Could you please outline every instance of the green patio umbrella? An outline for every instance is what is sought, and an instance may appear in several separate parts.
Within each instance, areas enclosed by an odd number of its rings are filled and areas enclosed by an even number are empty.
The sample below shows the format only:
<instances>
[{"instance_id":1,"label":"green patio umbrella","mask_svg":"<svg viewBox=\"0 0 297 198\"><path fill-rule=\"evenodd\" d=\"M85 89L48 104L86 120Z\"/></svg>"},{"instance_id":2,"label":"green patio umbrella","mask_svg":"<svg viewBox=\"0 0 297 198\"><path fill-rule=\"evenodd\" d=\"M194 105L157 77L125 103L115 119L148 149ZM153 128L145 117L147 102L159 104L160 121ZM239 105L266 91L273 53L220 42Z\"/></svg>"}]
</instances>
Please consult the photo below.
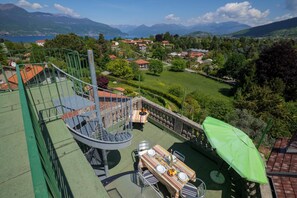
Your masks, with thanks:
<instances>
[{"instance_id":1,"label":"green patio umbrella","mask_svg":"<svg viewBox=\"0 0 297 198\"><path fill-rule=\"evenodd\" d=\"M224 122L211 117L207 117L204 121L202 126L207 137L212 147L216 149L217 154L226 162L242 177L249 181L256 182L262 184L268 183L264 164L262 159L258 151L250 138L242 131Z\"/></svg>"}]
</instances>

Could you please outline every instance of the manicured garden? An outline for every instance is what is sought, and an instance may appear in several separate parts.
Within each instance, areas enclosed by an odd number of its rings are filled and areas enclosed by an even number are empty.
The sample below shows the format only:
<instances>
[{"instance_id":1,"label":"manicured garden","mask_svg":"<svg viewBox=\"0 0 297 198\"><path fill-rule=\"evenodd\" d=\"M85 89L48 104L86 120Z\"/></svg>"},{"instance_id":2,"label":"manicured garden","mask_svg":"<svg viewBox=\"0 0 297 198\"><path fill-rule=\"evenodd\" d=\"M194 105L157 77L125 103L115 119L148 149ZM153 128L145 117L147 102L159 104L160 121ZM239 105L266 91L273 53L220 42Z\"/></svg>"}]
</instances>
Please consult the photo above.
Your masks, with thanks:
<instances>
[{"instance_id":1,"label":"manicured garden","mask_svg":"<svg viewBox=\"0 0 297 198\"><path fill-rule=\"evenodd\" d=\"M185 89L186 94L191 92L196 91L204 95L218 99L232 101L233 99L232 97L228 96L231 86L223 83L218 82L200 75L186 72L181 72L163 71L160 76L155 76L145 72L144 77L145 75L144 81L140 82L141 85L155 89L160 90L158 91L168 92L169 88L173 85L179 85Z\"/></svg>"}]
</instances>

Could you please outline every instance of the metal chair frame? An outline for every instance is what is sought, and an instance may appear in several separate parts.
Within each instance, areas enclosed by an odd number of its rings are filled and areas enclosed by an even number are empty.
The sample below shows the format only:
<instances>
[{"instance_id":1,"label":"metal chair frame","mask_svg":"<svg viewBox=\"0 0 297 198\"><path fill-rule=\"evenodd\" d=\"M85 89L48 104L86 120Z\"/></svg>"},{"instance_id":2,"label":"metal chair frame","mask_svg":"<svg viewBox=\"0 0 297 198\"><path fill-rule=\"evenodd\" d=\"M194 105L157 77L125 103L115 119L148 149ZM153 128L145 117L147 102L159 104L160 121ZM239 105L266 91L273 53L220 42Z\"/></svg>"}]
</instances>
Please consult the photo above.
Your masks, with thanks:
<instances>
[{"instance_id":1,"label":"metal chair frame","mask_svg":"<svg viewBox=\"0 0 297 198\"><path fill-rule=\"evenodd\" d=\"M173 156L174 155L180 160L184 162L185 160L185 155L184 155L178 151L174 150L173 152Z\"/></svg>"},{"instance_id":2,"label":"metal chair frame","mask_svg":"<svg viewBox=\"0 0 297 198\"><path fill-rule=\"evenodd\" d=\"M194 191L193 194L197 193L196 196L191 196L190 193L186 194L185 191L181 190L181 197L186 198L204 198L206 193L206 187L205 183L201 180L202 179L196 178L196 182L200 182L202 183L198 186L197 187L191 183L188 183L184 185L187 187L191 187L189 188L195 189L195 193Z\"/></svg>"},{"instance_id":3,"label":"metal chair frame","mask_svg":"<svg viewBox=\"0 0 297 198\"><path fill-rule=\"evenodd\" d=\"M150 145L148 141L144 140L145 141L141 141L138 146L137 153L138 151L138 156L139 156L145 153L150 147Z\"/></svg>"}]
</instances>

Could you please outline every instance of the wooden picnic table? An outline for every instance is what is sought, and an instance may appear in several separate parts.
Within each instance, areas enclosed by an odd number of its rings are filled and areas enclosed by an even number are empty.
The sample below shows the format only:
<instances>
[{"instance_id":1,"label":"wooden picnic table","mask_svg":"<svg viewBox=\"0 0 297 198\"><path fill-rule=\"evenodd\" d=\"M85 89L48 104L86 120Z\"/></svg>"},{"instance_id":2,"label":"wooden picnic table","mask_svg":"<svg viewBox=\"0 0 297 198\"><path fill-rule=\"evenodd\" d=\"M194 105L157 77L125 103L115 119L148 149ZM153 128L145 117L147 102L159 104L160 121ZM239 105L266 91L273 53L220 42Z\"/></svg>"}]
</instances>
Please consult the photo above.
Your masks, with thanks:
<instances>
[{"instance_id":1,"label":"wooden picnic table","mask_svg":"<svg viewBox=\"0 0 297 198\"><path fill-rule=\"evenodd\" d=\"M159 145L156 145L152 148L155 150L156 154L152 157L147 154L149 153L146 153L140 156L140 162L139 166L142 167L146 167L159 181L165 185L170 193L173 197L178 198L180 194L181 190L184 186L189 180L195 181L196 179L196 175L195 171L188 167L185 163L181 161L177 158L176 162L170 167L167 162L166 159L170 154L168 151ZM163 165L167 170L173 168L179 172L183 172L188 176L188 180L184 181L181 181L178 177L178 173L173 176L168 175L167 171L166 172L162 174L157 171L156 168L159 164Z\"/></svg>"}]
</instances>

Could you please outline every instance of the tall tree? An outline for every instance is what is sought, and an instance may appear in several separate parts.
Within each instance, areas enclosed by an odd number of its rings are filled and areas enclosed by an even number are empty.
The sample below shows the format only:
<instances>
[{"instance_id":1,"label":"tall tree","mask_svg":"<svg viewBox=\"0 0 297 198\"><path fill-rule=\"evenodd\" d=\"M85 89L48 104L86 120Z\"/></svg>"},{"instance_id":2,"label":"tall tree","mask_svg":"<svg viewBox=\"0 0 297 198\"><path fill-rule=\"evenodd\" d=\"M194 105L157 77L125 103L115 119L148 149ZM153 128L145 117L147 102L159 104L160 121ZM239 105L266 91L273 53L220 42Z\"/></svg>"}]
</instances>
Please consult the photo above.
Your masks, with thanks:
<instances>
[{"instance_id":1,"label":"tall tree","mask_svg":"<svg viewBox=\"0 0 297 198\"><path fill-rule=\"evenodd\" d=\"M162 46L158 45L154 50L153 48L152 57L155 58L156 58L160 60L164 60L166 57L166 52L164 48Z\"/></svg>"},{"instance_id":2,"label":"tall tree","mask_svg":"<svg viewBox=\"0 0 297 198\"><path fill-rule=\"evenodd\" d=\"M273 82L277 79L283 81L285 86L283 96L288 100L297 100L297 51L295 47L293 42L284 41L276 43L271 47L264 49L260 55L258 60L256 63L257 70L256 72L258 83L262 85Z\"/></svg>"},{"instance_id":3,"label":"tall tree","mask_svg":"<svg viewBox=\"0 0 297 198\"><path fill-rule=\"evenodd\" d=\"M241 70L245 67L246 63L246 59L244 55L239 53L232 53L230 57L229 57L225 63L223 68L219 71L219 74L222 76L226 75L231 77L235 79L239 79Z\"/></svg>"},{"instance_id":4,"label":"tall tree","mask_svg":"<svg viewBox=\"0 0 297 198\"><path fill-rule=\"evenodd\" d=\"M107 64L107 68L114 76L126 79L130 79L133 78L133 73L132 69L127 61L123 59L116 59L111 61Z\"/></svg>"},{"instance_id":5,"label":"tall tree","mask_svg":"<svg viewBox=\"0 0 297 198\"><path fill-rule=\"evenodd\" d=\"M7 64L7 58L4 52L3 47L1 42L0 44L0 64L5 65Z\"/></svg>"},{"instance_id":6,"label":"tall tree","mask_svg":"<svg viewBox=\"0 0 297 198\"><path fill-rule=\"evenodd\" d=\"M101 57L108 51L108 47L107 42L105 39L103 34L101 33L100 32L99 37L97 42L99 45L99 56Z\"/></svg>"},{"instance_id":7,"label":"tall tree","mask_svg":"<svg viewBox=\"0 0 297 198\"><path fill-rule=\"evenodd\" d=\"M143 81L144 79L143 73L140 71L139 66L138 64L134 62L130 62L130 67L132 68L133 78L134 80L138 80Z\"/></svg>"},{"instance_id":8,"label":"tall tree","mask_svg":"<svg viewBox=\"0 0 297 198\"><path fill-rule=\"evenodd\" d=\"M171 64L172 64L171 70L173 71L180 72L184 71L186 67L186 61L180 58L175 58L177 59L172 60Z\"/></svg>"},{"instance_id":9,"label":"tall tree","mask_svg":"<svg viewBox=\"0 0 297 198\"><path fill-rule=\"evenodd\" d=\"M82 51L84 47L84 43L82 38L73 33L69 33L71 34L61 34L57 35L54 39L50 40L47 40L45 44L45 48L64 48L74 50L79 52L83 52Z\"/></svg>"},{"instance_id":10,"label":"tall tree","mask_svg":"<svg viewBox=\"0 0 297 198\"><path fill-rule=\"evenodd\" d=\"M149 69L149 71L155 74L155 75L158 74L159 74L163 72L163 65L162 61L158 60L150 60Z\"/></svg>"}]
</instances>

